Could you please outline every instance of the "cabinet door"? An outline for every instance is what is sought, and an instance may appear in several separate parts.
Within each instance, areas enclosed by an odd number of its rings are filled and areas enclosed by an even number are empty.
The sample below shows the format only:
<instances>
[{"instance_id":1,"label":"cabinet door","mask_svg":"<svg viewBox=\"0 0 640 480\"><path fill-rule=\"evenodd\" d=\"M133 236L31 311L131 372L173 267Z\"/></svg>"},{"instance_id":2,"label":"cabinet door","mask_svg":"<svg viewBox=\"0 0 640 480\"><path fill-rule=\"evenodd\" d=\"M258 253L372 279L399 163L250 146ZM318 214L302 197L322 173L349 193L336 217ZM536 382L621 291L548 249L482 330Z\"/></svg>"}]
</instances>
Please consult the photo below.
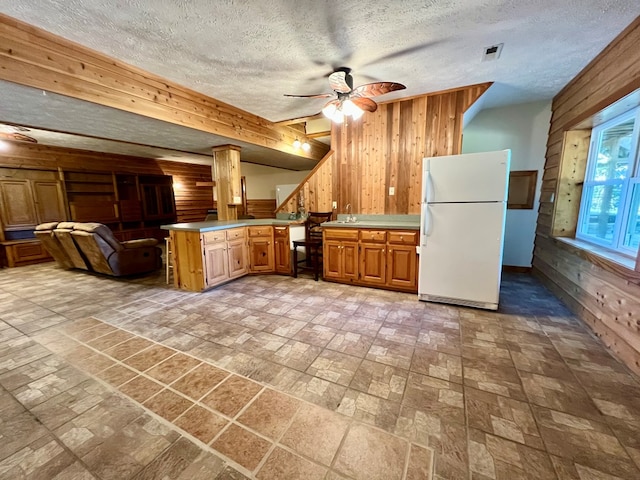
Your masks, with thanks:
<instances>
[{"instance_id":1,"label":"cabinet door","mask_svg":"<svg viewBox=\"0 0 640 480\"><path fill-rule=\"evenodd\" d=\"M341 242L329 240L325 240L323 243L323 275L325 278L342 279L343 274L342 259L342 255Z\"/></svg>"},{"instance_id":2,"label":"cabinet door","mask_svg":"<svg viewBox=\"0 0 640 480\"><path fill-rule=\"evenodd\" d=\"M342 278L346 280L353 281L357 280L358 276L358 244L355 242L352 243L348 242L342 242L341 249Z\"/></svg>"},{"instance_id":3,"label":"cabinet door","mask_svg":"<svg viewBox=\"0 0 640 480\"><path fill-rule=\"evenodd\" d=\"M289 237L289 227L274 227L275 261L275 272L283 274L291 274L291 253Z\"/></svg>"},{"instance_id":4,"label":"cabinet door","mask_svg":"<svg viewBox=\"0 0 640 480\"><path fill-rule=\"evenodd\" d=\"M2 221L6 230L18 230L24 228L33 228L38 223L34 201L30 186L28 180L4 180L0 182L0 204L2 216Z\"/></svg>"},{"instance_id":5,"label":"cabinet door","mask_svg":"<svg viewBox=\"0 0 640 480\"><path fill-rule=\"evenodd\" d=\"M253 237L249 239L250 272L270 272L274 271L274 250L270 236L268 237Z\"/></svg>"},{"instance_id":6,"label":"cabinet door","mask_svg":"<svg viewBox=\"0 0 640 480\"><path fill-rule=\"evenodd\" d=\"M205 286L210 287L223 282L229 278L228 261L226 242L221 242L214 244L205 246Z\"/></svg>"},{"instance_id":7,"label":"cabinet door","mask_svg":"<svg viewBox=\"0 0 640 480\"><path fill-rule=\"evenodd\" d=\"M377 285L384 285L386 282L386 246L383 244L375 244L361 243L359 251L360 261L359 279L364 282Z\"/></svg>"},{"instance_id":8,"label":"cabinet door","mask_svg":"<svg viewBox=\"0 0 640 480\"><path fill-rule=\"evenodd\" d=\"M36 211L39 223L42 223L66 220L66 216L64 206L61 189L59 183L54 181L34 181L32 185L35 201Z\"/></svg>"},{"instance_id":9,"label":"cabinet door","mask_svg":"<svg viewBox=\"0 0 640 480\"><path fill-rule=\"evenodd\" d=\"M247 259L247 248L244 238L238 239L227 243L228 264L229 278L235 278L244 275L248 272Z\"/></svg>"},{"instance_id":10,"label":"cabinet door","mask_svg":"<svg viewBox=\"0 0 640 480\"><path fill-rule=\"evenodd\" d=\"M415 246L406 246L390 245L387 256L388 276L388 285L417 292L417 255Z\"/></svg>"}]
</instances>

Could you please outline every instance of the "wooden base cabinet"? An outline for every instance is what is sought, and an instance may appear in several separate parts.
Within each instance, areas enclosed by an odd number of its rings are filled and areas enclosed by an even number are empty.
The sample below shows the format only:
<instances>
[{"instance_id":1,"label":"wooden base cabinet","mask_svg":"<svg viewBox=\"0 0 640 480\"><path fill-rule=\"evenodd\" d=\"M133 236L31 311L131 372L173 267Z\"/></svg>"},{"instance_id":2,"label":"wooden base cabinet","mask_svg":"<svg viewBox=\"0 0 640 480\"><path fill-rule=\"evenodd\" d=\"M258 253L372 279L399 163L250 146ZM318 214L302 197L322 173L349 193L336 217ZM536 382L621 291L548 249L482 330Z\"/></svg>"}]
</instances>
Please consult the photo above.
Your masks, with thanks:
<instances>
[{"instance_id":1,"label":"wooden base cabinet","mask_svg":"<svg viewBox=\"0 0 640 480\"><path fill-rule=\"evenodd\" d=\"M291 253L289 229L289 226L274 226L274 243L275 271L280 274L290 275L292 267L291 262Z\"/></svg>"},{"instance_id":2,"label":"wooden base cabinet","mask_svg":"<svg viewBox=\"0 0 640 480\"><path fill-rule=\"evenodd\" d=\"M273 226L260 226L258 227L247 227L249 239L249 271L252 273L258 273L275 272L275 267L273 237Z\"/></svg>"},{"instance_id":3,"label":"wooden base cabinet","mask_svg":"<svg viewBox=\"0 0 640 480\"><path fill-rule=\"evenodd\" d=\"M205 288L211 288L227 281L248 274L247 261L247 247L244 227L210 232L206 232L202 234L202 241L204 245L204 280Z\"/></svg>"},{"instance_id":4,"label":"wooden base cabinet","mask_svg":"<svg viewBox=\"0 0 640 480\"><path fill-rule=\"evenodd\" d=\"M416 250L418 231L378 230L358 229L350 228L325 229L323 247L324 276L327 280L409 292L417 292L417 268L418 260Z\"/></svg>"},{"instance_id":5,"label":"wooden base cabinet","mask_svg":"<svg viewBox=\"0 0 640 480\"><path fill-rule=\"evenodd\" d=\"M355 283L358 279L358 231L354 229L323 229L323 275L325 279L333 280L348 283Z\"/></svg>"}]
</instances>

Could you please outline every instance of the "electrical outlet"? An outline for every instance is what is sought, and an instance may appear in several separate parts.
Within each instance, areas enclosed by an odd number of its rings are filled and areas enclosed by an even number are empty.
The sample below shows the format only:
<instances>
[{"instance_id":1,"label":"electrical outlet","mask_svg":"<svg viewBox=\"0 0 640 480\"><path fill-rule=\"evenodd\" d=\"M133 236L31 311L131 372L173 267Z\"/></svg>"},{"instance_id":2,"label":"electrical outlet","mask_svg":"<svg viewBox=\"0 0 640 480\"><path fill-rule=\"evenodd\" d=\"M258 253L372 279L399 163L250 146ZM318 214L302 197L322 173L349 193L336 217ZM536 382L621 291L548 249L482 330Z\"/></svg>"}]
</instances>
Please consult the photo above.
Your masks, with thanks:
<instances>
[{"instance_id":1,"label":"electrical outlet","mask_svg":"<svg viewBox=\"0 0 640 480\"><path fill-rule=\"evenodd\" d=\"M332 204L332 209L337 209L337 201L333 201Z\"/></svg>"},{"instance_id":2,"label":"electrical outlet","mask_svg":"<svg viewBox=\"0 0 640 480\"><path fill-rule=\"evenodd\" d=\"M393 187L389 187L389 195L392 196L395 194L395 188Z\"/></svg>"}]
</instances>

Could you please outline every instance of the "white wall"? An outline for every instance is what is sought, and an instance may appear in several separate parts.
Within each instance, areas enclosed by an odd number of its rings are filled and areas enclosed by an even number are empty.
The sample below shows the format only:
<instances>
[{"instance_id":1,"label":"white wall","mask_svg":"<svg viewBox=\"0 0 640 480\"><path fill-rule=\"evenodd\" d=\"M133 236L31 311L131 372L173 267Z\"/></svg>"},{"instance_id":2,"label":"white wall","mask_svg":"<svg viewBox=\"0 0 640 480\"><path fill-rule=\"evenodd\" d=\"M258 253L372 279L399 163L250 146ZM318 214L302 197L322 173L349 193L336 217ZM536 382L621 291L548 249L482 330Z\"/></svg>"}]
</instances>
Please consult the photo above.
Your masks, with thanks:
<instances>
[{"instance_id":1,"label":"white wall","mask_svg":"<svg viewBox=\"0 0 640 480\"><path fill-rule=\"evenodd\" d=\"M247 197L249 199L275 199L275 186L281 184L290 184L299 183L308 175L309 171L295 171L241 162L241 174L245 176Z\"/></svg>"},{"instance_id":2,"label":"white wall","mask_svg":"<svg viewBox=\"0 0 640 480\"><path fill-rule=\"evenodd\" d=\"M534 206L532 210L507 210L503 265L530 267L532 260L536 224L548 133L551 114L551 101L513 105L506 107L482 110L463 130L463 153L468 153L508 149L512 149L511 170L538 170L538 174Z\"/></svg>"}]
</instances>

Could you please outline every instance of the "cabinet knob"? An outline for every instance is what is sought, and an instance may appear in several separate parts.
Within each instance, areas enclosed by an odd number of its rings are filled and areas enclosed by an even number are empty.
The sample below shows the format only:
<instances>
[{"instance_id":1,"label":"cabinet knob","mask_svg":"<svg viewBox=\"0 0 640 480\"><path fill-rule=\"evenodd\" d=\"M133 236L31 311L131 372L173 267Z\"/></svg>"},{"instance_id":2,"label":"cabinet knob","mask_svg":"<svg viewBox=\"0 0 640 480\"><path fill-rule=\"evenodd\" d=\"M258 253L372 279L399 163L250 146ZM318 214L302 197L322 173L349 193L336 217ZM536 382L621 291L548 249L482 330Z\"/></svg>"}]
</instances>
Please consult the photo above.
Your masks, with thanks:
<instances>
[{"instance_id":1,"label":"cabinet knob","mask_svg":"<svg viewBox=\"0 0 640 480\"><path fill-rule=\"evenodd\" d=\"M402 241L403 240L403 236L400 236L400 240Z\"/></svg>"}]
</instances>

